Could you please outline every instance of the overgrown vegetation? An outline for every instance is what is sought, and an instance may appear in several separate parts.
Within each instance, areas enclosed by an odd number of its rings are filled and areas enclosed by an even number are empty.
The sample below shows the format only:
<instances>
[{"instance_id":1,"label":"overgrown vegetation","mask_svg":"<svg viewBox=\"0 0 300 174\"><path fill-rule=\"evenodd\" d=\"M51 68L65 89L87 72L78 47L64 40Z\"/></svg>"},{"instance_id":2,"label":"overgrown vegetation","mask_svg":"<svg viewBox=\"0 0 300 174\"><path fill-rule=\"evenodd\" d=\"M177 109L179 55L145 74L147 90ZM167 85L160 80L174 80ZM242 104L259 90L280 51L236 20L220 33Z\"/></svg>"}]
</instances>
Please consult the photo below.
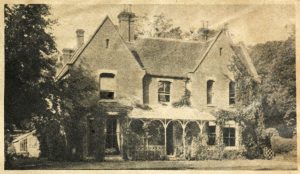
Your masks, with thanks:
<instances>
[{"instance_id":1,"label":"overgrown vegetation","mask_svg":"<svg viewBox=\"0 0 300 174\"><path fill-rule=\"evenodd\" d=\"M261 92L264 103L263 113L264 113L265 122L266 127L272 127L277 128L281 136L288 137L292 137L294 131L296 127L296 70L295 63L296 59L295 46L295 34L292 34L287 40L283 41L271 41L264 44L257 44L251 48L251 56L253 59L256 68L262 80L260 87Z\"/></svg>"}]
</instances>

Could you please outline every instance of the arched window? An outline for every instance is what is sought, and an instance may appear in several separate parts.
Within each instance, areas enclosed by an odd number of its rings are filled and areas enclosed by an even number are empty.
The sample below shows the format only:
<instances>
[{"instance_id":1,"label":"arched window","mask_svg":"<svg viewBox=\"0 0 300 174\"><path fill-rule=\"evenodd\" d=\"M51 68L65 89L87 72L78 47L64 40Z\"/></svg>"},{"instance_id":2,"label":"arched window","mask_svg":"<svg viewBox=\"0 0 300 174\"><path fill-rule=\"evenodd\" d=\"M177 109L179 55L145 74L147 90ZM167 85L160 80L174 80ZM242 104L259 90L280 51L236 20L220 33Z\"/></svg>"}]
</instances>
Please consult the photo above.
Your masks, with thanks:
<instances>
[{"instance_id":1,"label":"arched window","mask_svg":"<svg viewBox=\"0 0 300 174\"><path fill-rule=\"evenodd\" d=\"M220 47L219 50L219 54L221 57L222 53L222 49L224 48Z\"/></svg>"},{"instance_id":2,"label":"arched window","mask_svg":"<svg viewBox=\"0 0 300 174\"><path fill-rule=\"evenodd\" d=\"M207 104L212 104L213 100L213 87L214 81L212 80L208 80L207 83Z\"/></svg>"},{"instance_id":3,"label":"arched window","mask_svg":"<svg viewBox=\"0 0 300 174\"><path fill-rule=\"evenodd\" d=\"M230 104L235 104L235 82L231 81L229 84L229 104L232 105Z\"/></svg>"},{"instance_id":4,"label":"arched window","mask_svg":"<svg viewBox=\"0 0 300 174\"><path fill-rule=\"evenodd\" d=\"M100 76L100 85L99 83L100 89L100 99L114 99L116 90L116 84L115 75L112 73L101 73Z\"/></svg>"}]
</instances>

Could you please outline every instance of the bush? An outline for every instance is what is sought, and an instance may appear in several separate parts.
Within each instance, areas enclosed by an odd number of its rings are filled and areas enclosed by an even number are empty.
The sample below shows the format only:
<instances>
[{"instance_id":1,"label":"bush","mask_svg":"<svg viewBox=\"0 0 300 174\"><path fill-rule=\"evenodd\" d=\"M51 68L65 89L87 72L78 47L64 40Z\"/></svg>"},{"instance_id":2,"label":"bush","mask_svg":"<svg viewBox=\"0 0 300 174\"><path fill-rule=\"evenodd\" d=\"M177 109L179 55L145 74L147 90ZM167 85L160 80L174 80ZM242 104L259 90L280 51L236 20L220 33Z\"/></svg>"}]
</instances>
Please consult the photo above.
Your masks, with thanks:
<instances>
[{"instance_id":1,"label":"bush","mask_svg":"<svg viewBox=\"0 0 300 174\"><path fill-rule=\"evenodd\" d=\"M243 150L228 150L224 151L223 155L223 159L227 159L231 160L238 159L245 159L245 155Z\"/></svg>"},{"instance_id":2,"label":"bush","mask_svg":"<svg viewBox=\"0 0 300 174\"><path fill-rule=\"evenodd\" d=\"M168 159L165 157L167 156L161 155L160 151L148 151L141 150L137 151L134 151L132 154L132 160L136 160L134 161L141 160L164 160Z\"/></svg>"},{"instance_id":3,"label":"bush","mask_svg":"<svg viewBox=\"0 0 300 174\"><path fill-rule=\"evenodd\" d=\"M279 153L279 154L284 153L291 152L289 151L296 150L297 143L296 138L290 139L292 138L283 138L279 136L274 136L271 138L271 142L272 148L275 153Z\"/></svg>"},{"instance_id":4,"label":"bush","mask_svg":"<svg viewBox=\"0 0 300 174\"><path fill-rule=\"evenodd\" d=\"M223 145L217 145L215 146L210 147L208 146L204 146L203 149L197 156L197 160L221 160L223 159L224 147Z\"/></svg>"}]
</instances>

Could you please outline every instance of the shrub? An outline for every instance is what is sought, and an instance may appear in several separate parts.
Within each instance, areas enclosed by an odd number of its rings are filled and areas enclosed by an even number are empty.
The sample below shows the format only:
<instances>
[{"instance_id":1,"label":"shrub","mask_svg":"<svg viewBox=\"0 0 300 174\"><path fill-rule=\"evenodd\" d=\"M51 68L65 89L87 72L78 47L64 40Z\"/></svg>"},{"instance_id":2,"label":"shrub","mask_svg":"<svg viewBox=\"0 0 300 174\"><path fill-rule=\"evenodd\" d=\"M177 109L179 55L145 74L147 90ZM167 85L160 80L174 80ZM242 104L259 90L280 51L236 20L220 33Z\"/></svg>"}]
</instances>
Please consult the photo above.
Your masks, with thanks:
<instances>
[{"instance_id":1,"label":"shrub","mask_svg":"<svg viewBox=\"0 0 300 174\"><path fill-rule=\"evenodd\" d=\"M278 154L285 153L286 153L296 149L296 146L297 142L295 138L291 139L292 138L283 138L279 136L274 136L271 138L271 142L272 148L275 153L280 153Z\"/></svg>"},{"instance_id":2,"label":"shrub","mask_svg":"<svg viewBox=\"0 0 300 174\"><path fill-rule=\"evenodd\" d=\"M223 159L228 159L232 160L237 159L244 159L245 157L244 151L242 150L225 150L223 154Z\"/></svg>"}]
</instances>

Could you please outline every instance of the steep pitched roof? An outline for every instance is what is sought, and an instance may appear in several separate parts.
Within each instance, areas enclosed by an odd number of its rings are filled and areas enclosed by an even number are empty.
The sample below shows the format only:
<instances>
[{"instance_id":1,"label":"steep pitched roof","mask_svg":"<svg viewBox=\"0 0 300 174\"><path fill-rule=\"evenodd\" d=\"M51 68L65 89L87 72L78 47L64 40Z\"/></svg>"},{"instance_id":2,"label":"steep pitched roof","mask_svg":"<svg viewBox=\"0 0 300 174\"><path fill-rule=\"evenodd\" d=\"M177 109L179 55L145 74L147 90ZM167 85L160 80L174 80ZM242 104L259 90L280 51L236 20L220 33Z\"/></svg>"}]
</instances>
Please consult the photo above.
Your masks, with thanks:
<instances>
[{"instance_id":1,"label":"steep pitched roof","mask_svg":"<svg viewBox=\"0 0 300 174\"><path fill-rule=\"evenodd\" d=\"M86 48L90 43L96 35L103 25L107 20L113 24L112 20L108 17L110 16L106 16L102 22L93 34L84 45L77 49L72 56L69 62L65 65L62 68L58 73L55 79L56 81L62 78L68 71L70 67L69 66L75 63L79 57ZM116 31L118 31L118 30L116 26L117 25L113 25ZM123 41L124 44L127 48L127 44L126 46L125 41ZM133 57L134 58L135 58L134 54ZM120 38L122 39L121 35ZM129 48L128 51L130 52Z\"/></svg>"},{"instance_id":2,"label":"steep pitched roof","mask_svg":"<svg viewBox=\"0 0 300 174\"><path fill-rule=\"evenodd\" d=\"M37 130L33 130L33 131L26 133L23 134L17 137L13 140L13 143L15 143L21 140L22 140L30 135L32 135L37 132L35 131Z\"/></svg>"},{"instance_id":3,"label":"steep pitched roof","mask_svg":"<svg viewBox=\"0 0 300 174\"><path fill-rule=\"evenodd\" d=\"M241 58L240 59L247 69L247 70L254 79L255 80L258 82L262 81L261 80L259 75L258 74L250 56L247 51L245 45L243 43L239 43L239 44L231 46L235 53L237 57Z\"/></svg>"},{"instance_id":4,"label":"steep pitched roof","mask_svg":"<svg viewBox=\"0 0 300 174\"><path fill-rule=\"evenodd\" d=\"M207 56L213 46L219 38L222 33L226 34L226 30L222 30L213 38L205 42L187 41L180 40L176 39L154 38L140 38L130 43L124 43L129 49L139 65L149 74L153 75L175 77L187 77L187 73L191 72L192 73L196 71L203 61ZM238 45L234 45L229 37L231 46L236 55L240 58L255 80L259 81L259 77L254 66L250 57L244 45L240 44ZM100 25L92 36L85 45L80 48L76 50L69 63L67 63L57 75L56 80L58 80L64 76L68 71L70 65L76 62L76 61L81 54L95 36L107 19L112 22L108 16L107 16Z\"/></svg>"},{"instance_id":5,"label":"steep pitched roof","mask_svg":"<svg viewBox=\"0 0 300 174\"><path fill-rule=\"evenodd\" d=\"M133 42L128 44L136 58L145 69L148 74L155 75L163 76L180 77L184 77L195 65L207 49L211 41L205 42L198 42L178 40L172 39L150 38L141 38Z\"/></svg>"}]
</instances>

